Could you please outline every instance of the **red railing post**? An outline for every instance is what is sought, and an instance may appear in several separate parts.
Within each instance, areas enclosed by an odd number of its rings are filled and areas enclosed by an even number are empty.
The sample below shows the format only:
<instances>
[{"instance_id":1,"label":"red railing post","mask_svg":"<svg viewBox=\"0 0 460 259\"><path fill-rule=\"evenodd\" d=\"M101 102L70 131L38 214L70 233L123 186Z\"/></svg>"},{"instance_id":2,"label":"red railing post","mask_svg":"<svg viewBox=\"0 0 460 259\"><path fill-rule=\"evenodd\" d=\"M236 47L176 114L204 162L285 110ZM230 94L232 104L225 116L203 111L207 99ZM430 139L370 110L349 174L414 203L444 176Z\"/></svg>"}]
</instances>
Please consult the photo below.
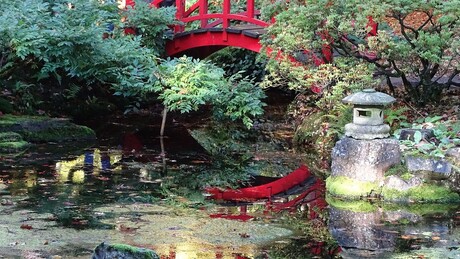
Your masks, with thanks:
<instances>
[{"instance_id":1,"label":"red railing post","mask_svg":"<svg viewBox=\"0 0 460 259\"><path fill-rule=\"evenodd\" d=\"M247 0L247 16L251 18L254 18L254 0Z\"/></svg>"},{"instance_id":2,"label":"red railing post","mask_svg":"<svg viewBox=\"0 0 460 259\"><path fill-rule=\"evenodd\" d=\"M207 14L208 14L208 1L206 0L199 0L199 16L203 17L204 16ZM207 18L205 19L201 19L201 28L206 28L207 24L208 24L208 20Z\"/></svg>"},{"instance_id":3,"label":"red railing post","mask_svg":"<svg viewBox=\"0 0 460 259\"><path fill-rule=\"evenodd\" d=\"M176 17L178 21L182 21L185 11L185 0L176 0ZM176 34L177 33L183 32L184 30L185 25L178 24L180 25L176 25L174 30Z\"/></svg>"},{"instance_id":4,"label":"red railing post","mask_svg":"<svg viewBox=\"0 0 460 259\"><path fill-rule=\"evenodd\" d=\"M231 11L231 7L230 0L224 0L223 5L223 25L222 23L223 31L223 41L227 41L228 39L227 30L226 30L229 26L230 23L228 14L229 15Z\"/></svg>"}]
</instances>

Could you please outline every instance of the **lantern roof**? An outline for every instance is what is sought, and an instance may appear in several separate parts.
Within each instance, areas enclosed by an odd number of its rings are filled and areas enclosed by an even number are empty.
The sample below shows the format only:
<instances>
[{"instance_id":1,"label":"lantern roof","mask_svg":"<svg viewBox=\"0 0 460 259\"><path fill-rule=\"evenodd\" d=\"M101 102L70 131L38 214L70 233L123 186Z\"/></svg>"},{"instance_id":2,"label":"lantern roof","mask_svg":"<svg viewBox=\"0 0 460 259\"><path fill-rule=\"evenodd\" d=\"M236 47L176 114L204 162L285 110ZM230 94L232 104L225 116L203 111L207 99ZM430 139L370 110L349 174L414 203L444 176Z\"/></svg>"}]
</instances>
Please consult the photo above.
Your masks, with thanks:
<instances>
[{"instance_id":1,"label":"lantern roof","mask_svg":"<svg viewBox=\"0 0 460 259\"><path fill-rule=\"evenodd\" d=\"M361 91L348 96L343 99L342 98L342 102L350 104L359 105L379 106L383 105L384 106L388 105L396 101L396 99L389 95L381 92L379 92L374 89L365 89Z\"/></svg>"}]
</instances>

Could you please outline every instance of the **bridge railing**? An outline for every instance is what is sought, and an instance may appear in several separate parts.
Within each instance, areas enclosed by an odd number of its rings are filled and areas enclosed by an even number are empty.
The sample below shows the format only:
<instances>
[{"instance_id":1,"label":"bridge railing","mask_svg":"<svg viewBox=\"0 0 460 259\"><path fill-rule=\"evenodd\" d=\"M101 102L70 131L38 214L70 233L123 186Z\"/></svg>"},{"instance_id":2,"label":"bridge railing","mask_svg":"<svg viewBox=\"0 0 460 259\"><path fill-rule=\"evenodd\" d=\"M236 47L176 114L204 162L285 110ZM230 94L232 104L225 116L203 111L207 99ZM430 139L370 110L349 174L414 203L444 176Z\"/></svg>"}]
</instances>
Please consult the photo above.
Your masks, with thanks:
<instances>
[{"instance_id":1,"label":"bridge railing","mask_svg":"<svg viewBox=\"0 0 460 259\"><path fill-rule=\"evenodd\" d=\"M223 32L231 26L231 21L239 21L254 25L266 27L270 24L257 18L258 15L260 15L260 11L255 9L254 0L247 0L246 7L246 11L237 13L231 13L231 0L223 0L222 13L210 13L208 8L209 4L208 0L198 0L188 8L186 6L186 0L176 0L176 7L177 9L176 18L184 24L175 27L175 33L180 33L185 31L186 25L199 20L200 29L218 28L222 28Z\"/></svg>"}]
</instances>

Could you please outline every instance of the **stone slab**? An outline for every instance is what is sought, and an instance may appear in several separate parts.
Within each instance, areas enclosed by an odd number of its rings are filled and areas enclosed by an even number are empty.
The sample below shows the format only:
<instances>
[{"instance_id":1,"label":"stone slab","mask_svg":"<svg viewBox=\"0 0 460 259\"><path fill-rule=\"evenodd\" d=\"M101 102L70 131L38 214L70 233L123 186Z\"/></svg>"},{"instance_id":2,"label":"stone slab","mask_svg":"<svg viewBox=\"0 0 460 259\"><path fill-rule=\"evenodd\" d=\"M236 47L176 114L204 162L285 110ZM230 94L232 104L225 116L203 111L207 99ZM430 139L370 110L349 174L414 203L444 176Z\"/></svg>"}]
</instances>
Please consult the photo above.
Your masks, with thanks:
<instances>
[{"instance_id":1,"label":"stone slab","mask_svg":"<svg viewBox=\"0 0 460 259\"><path fill-rule=\"evenodd\" d=\"M332 152L332 157L331 176L345 176L356 180L373 182L378 181L383 181L385 171L393 165L401 163L401 152L399 146L399 141L395 139L384 139L362 140L357 140L349 137L345 137L337 142Z\"/></svg>"}]
</instances>

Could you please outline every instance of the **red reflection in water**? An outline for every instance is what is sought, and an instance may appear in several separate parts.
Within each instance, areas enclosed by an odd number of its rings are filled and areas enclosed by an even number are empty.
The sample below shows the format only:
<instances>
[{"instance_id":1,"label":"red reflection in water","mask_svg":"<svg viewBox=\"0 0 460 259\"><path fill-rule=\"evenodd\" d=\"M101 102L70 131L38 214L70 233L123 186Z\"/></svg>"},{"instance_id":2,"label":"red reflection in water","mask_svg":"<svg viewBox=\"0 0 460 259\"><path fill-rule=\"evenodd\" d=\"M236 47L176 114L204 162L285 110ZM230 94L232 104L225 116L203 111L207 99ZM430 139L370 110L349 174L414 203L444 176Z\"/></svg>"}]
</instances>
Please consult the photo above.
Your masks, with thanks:
<instances>
[{"instance_id":1,"label":"red reflection in water","mask_svg":"<svg viewBox=\"0 0 460 259\"><path fill-rule=\"evenodd\" d=\"M261 185L233 190L222 190L215 188L210 188L206 190L211 194L210 198L212 199L238 202L245 201L256 201L264 198L265 202L265 212L278 212L283 211L296 212L299 208L308 210L308 217L310 220L314 219L322 221L320 214L328 205L325 199L325 184L323 180L314 177L304 165L290 174L282 178L277 179L270 183L265 183ZM315 256L321 256L326 255L333 256L339 254L342 249L338 246L331 247L325 242L310 241L302 246L308 249L311 254ZM222 218L246 221L254 217L247 214L247 204L239 206L239 214L224 212L210 215L211 218ZM293 199L286 201L274 201L280 199L272 199L274 195L273 189L277 189L277 193L291 193L292 190L296 189L295 193L299 193ZM303 185L308 180L313 183L306 186L299 192L299 185L301 181ZM292 179L297 179L293 182L288 183ZM234 258L246 258L238 256Z\"/></svg>"}]
</instances>

